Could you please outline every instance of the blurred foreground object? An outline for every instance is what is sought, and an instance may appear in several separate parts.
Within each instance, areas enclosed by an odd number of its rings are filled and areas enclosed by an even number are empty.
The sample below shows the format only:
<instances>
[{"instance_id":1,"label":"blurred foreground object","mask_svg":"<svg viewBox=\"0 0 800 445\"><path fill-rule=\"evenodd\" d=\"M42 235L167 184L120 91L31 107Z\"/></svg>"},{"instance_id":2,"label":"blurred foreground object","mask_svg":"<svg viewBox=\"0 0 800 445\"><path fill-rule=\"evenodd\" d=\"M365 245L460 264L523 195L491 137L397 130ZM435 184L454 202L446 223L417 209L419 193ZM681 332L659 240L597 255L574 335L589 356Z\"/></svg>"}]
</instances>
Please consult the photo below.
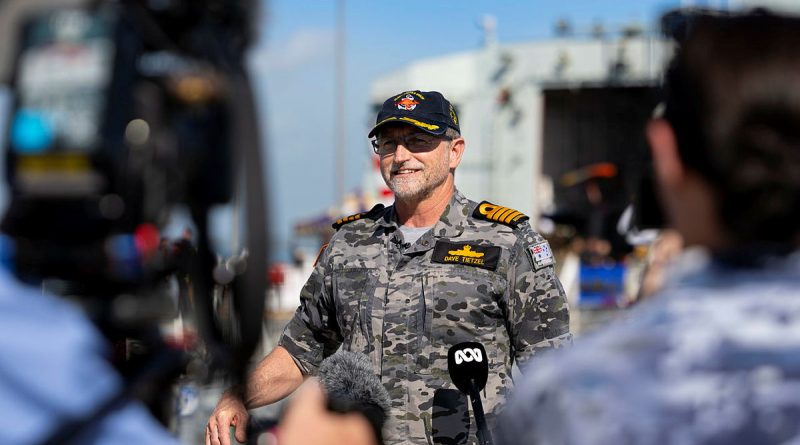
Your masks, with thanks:
<instances>
[{"instance_id":1,"label":"blurred foreground object","mask_svg":"<svg viewBox=\"0 0 800 445\"><path fill-rule=\"evenodd\" d=\"M326 396L318 382L312 379L304 384L290 403L280 427L278 439L281 445L304 445L308 444L323 445L378 445L369 421L358 413L338 413L329 411L326 407Z\"/></svg>"},{"instance_id":2,"label":"blurred foreground object","mask_svg":"<svg viewBox=\"0 0 800 445\"><path fill-rule=\"evenodd\" d=\"M245 68L245 51L251 39L249 0L218 0L154 2L128 0L122 1L3 2L0 14L13 47L0 48L14 99L5 141L6 177L12 198L3 222L3 258L18 278L80 303L116 349L111 361L122 374L123 383L109 388L105 395L62 418L53 412L52 425L40 425L44 433L54 432L49 443L66 443L89 430L123 400L139 397L161 418L174 379L186 369L185 351L196 346L189 336L168 337L158 330L163 321L185 316L198 325L214 371L225 371L237 381L261 338L265 283L266 253L262 166L253 97ZM247 242L235 247L234 261L217 261L210 242L211 210L236 198L241 198ZM178 208L185 210L197 230L174 244L162 238L162 231ZM217 318L213 294L230 294L234 322ZM71 366L56 356L36 365L52 370ZM228 333L224 321L235 328Z\"/></svg>"},{"instance_id":3,"label":"blurred foreground object","mask_svg":"<svg viewBox=\"0 0 800 445\"><path fill-rule=\"evenodd\" d=\"M762 12L723 15L688 12L685 17L685 32L676 33L678 50L665 76L665 114L652 120L647 128L660 200L668 223L683 239L687 248L659 293L636 307L623 320L577 341L573 349L549 355L532 369L504 413L496 438L503 444L541 443L568 444L780 444L800 440L800 368L796 365L800 347L800 243L800 109L800 53L800 18L775 16Z\"/></svg>"},{"instance_id":4,"label":"blurred foreground object","mask_svg":"<svg viewBox=\"0 0 800 445\"><path fill-rule=\"evenodd\" d=\"M261 443L261 435L270 434L283 439L285 435L295 436L293 441L303 438L302 432L310 428L317 432L319 425L323 431L331 426L327 425L335 418L352 419L354 414L367 420L370 430L362 433L372 437L365 442L383 444L382 430L388 417L390 407L389 396L373 369L368 357L362 353L349 351L339 351L323 360L318 373L319 382L325 393L327 413L323 410L313 410L315 403L322 402L322 398L312 397L314 401L298 402L303 407L299 411L312 417L306 418L296 415L298 409L294 408L295 414L285 414L278 425L278 420L271 418L250 418L247 423L247 443L253 445ZM324 442L320 441L321 437L311 440L306 437L307 443L337 443L328 441L339 435L334 434ZM300 429L298 419L305 419L305 426Z\"/></svg>"},{"instance_id":5,"label":"blurred foreground object","mask_svg":"<svg viewBox=\"0 0 800 445\"><path fill-rule=\"evenodd\" d=\"M127 445L150 444L178 444L147 411L143 405L124 396L124 381L107 360L110 351L103 337L81 312L67 302L19 284L7 271L0 269L0 442L8 444L44 444L49 436L52 444L102 444ZM55 433L60 422L77 421L90 412L96 416L72 437ZM112 401L107 410L99 414L95 408L107 399Z\"/></svg>"}]
</instances>

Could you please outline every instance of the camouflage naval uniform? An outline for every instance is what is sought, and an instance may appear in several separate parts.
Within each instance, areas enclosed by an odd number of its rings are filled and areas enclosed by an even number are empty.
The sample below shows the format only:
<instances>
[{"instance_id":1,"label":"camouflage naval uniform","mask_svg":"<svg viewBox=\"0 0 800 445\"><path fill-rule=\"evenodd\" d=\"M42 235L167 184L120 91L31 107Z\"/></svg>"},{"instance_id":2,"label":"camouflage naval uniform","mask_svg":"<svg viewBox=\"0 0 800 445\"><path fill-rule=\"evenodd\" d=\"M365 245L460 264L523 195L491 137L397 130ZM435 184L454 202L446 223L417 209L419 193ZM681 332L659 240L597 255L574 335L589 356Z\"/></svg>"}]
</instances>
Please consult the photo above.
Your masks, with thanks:
<instances>
[{"instance_id":1,"label":"camouflage naval uniform","mask_svg":"<svg viewBox=\"0 0 800 445\"><path fill-rule=\"evenodd\" d=\"M636 307L623 320L578 340L573 348L540 359L517 387L493 437L497 445L608 445L643 444L676 445L800 444L800 252L782 259L774 258L755 268L712 261L693 252L683 257L670 285L662 293Z\"/></svg>"},{"instance_id":2,"label":"camouflage naval uniform","mask_svg":"<svg viewBox=\"0 0 800 445\"><path fill-rule=\"evenodd\" d=\"M412 245L404 244L392 207L378 208L341 227L324 250L301 294L301 305L285 330L280 344L289 351L304 374L314 373L324 357L341 348L367 353L391 397L391 419L385 431L386 443L475 443L476 427L466 399L452 383L447 370L448 347L463 341L478 341L485 346L489 360L489 378L482 399L490 428L511 385L511 363L523 362L541 350L569 342L568 311L563 290L555 275L552 259L537 260L531 249L547 247L546 242L523 220L515 228L471 216L478 205L456 192L437 224Z\"/></svg>"}]
</instances>

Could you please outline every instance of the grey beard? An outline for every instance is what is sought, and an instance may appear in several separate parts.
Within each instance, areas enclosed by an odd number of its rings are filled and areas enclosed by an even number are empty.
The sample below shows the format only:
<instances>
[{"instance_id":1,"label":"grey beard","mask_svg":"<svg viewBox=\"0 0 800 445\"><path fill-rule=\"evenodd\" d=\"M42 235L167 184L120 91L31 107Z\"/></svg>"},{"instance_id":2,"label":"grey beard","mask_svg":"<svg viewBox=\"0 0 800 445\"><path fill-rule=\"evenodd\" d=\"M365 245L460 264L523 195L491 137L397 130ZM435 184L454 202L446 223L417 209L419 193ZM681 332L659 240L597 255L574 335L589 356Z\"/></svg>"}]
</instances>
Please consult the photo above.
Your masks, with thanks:
<instances>
[{"instance_id":1,"label":"grey beard","mask_svg":"<svg viewBox=\"0 0 800 445\"><path fill-rule=\"evenodd\" d=\"M431 183L430 183L423 187L417 188L398 187L394 180L389 181L388 186L396 198L403 200L421 200L430 197L435 189L446 181L447 177L446 175L439 180Z\"/></svg>"}]
</instances>

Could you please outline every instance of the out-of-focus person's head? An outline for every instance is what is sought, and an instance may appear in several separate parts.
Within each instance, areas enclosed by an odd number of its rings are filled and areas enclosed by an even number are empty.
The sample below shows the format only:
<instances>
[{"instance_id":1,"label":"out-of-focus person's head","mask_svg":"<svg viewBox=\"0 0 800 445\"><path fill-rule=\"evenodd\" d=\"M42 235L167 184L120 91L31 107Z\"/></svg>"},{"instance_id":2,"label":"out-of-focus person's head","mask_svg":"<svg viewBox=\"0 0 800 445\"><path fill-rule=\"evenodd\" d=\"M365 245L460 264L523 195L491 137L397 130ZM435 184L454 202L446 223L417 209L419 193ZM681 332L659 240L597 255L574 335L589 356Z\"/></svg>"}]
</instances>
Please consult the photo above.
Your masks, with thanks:
<instances>
[{"instance_id":1,"label":"out-of-focus person's head","mask_svg":"<svg viewBox=\"0 0 800 445\"><path fill-rule=\"evenodd\" d=\"M755 13L724 17L688 16L695 11L674 11L676 29L685 24L674 59L665 75L666 97L662 115L649 123L646 131L664 213L686 243L705 248L684 253L667 267L662 261L681 249L680 239L666 230L651 252L661 256L648 265L651 281L643 284L640 295L655 293L650 299L615 321L579 338L572 347L542 358L515 388L515 394L498 421L496 444L511 445L534 443L614 445L625 444L773 444L797 442L800 432L800 397L789 396L800 384L796 363L800 342L800 223L800 18L781 18Z\"/></svg>"},{"instance_id":2,"label":"out-of-focus person's head","mask_svg":"<svg viewBox=\"0 0 800 445\"><path fill-rule=\"evenodd\" d=\"M647 131L652 150L663 204L670 222L685 237L687 244L698 244L717 250L741 246L791 250L800 244L800 97L800 20L757 12L723 17L703 16L694 19L667 72L665 80L666 106L663 118L652 121Z\"/></svg>"}]
</instances>

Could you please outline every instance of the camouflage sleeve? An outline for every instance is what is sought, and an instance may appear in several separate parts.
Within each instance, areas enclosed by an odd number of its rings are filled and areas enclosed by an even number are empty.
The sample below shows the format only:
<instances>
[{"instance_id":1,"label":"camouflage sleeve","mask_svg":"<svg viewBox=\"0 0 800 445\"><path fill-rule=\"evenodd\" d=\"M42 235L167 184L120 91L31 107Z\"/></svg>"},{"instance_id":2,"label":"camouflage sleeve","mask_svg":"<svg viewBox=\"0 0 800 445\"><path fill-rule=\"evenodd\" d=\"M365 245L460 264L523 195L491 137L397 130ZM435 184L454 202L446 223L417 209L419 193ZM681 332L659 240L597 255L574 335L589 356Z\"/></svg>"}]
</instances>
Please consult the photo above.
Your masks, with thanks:
<instances>
[{"instance_id":1,"label":"camouflage sleeve","mask_svg":"<svg viewBox=\"0 0 800 445\"><path fill-rule=\"evenodd\" d=\"M328 272L327 262L330 248L326 248L321 254L310 276L301 291L300 298L300 305L294 315L285 328L278 344L288 351L304 375L315 374L323 358L337 350L341 344L342 340L341 332L338 325L331 289L331 276Z\"/></svg>"},{"instance_id":2,"label":"camouflage sleeve","mask_svg":"<svg viewBox=\"0 0 800 445\"><path fill-rule=\"evenodd\" d=\"M571 343L572 338L569 329L569 311L565 292L556 275L554 260L544 261L536 261L530 249L547 243L542 237L534 232L526 224L521 229L522 235L516 243L512 252L509 283L508 328L514 350L514 358L522 370L529 359L543 349L557 348Z\"/></svg>"}]
</instances>

